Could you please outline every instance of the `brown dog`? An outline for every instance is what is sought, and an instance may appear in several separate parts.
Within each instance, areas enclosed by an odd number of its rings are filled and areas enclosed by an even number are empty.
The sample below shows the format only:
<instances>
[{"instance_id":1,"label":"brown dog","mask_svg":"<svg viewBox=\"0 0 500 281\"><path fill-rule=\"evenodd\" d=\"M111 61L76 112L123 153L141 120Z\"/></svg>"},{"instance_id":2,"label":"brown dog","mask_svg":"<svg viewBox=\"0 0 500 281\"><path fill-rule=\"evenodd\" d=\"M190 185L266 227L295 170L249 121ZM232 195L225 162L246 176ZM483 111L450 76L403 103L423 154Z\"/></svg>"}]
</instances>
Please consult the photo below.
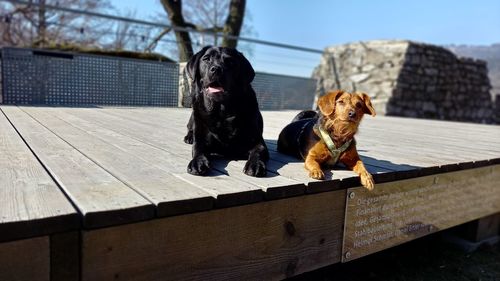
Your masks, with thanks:
<instances>
[{"instance_id":1,"label":"brown dog","mask_svg":"<svg viewBox=\"0 0 500 281\"><path fill-rule=\"evenodd\" d=\"M332 165L341 162L360 176L361 184L369 190L374 189L374 182L372 176L366 169L357 152L354 138L361 120L364 114L376 115L369 96L364 93L350 93L340 90L327 93L318 100L319 113L312 111L304 111L298 114L291 123L285 127L279 135L278 144L278 151L305 159L305 167L311 178L324 179L324 174L320 166L327 164Z\"/></svg>"}]
</instances>

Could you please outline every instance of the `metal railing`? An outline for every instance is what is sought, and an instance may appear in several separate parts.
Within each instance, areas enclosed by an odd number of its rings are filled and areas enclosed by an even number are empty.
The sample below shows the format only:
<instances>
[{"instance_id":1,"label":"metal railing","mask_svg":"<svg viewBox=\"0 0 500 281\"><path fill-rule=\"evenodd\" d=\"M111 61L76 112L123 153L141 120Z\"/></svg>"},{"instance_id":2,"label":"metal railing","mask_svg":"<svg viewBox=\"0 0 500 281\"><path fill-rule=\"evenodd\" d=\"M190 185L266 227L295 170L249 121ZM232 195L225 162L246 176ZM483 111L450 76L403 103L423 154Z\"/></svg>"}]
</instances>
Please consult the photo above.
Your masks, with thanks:
<instances>
[{"instance_id":1,"label":"metal railing","mask_svg":"<svg viewBox=\"0 0 500 281\"><path fill-rule=\"evenodd\" d=\"M253 83L260 104L262 109L295 109L310 108L313 103L316 90L316 81L305 76L310 76L314 67L319 64L323 50L244 37L235 37L226 35L208 30L199 30L168 25L164 23L130 18L63 7L45 3L43 8L66 13L71 13L100 18L112 21L123 22L145 27L150 27L175 30L221 37L226 37L253 44L258 48L257 55L246 55L256 70L257 74ZM83 90L74 90L76 86L70 87L67 81L73 80L76 85L82 85L91 97L78 100L85 103L98 101L99 105L146 105L173 106L183 103L178 101L184 97L173 94L173 90L163 90L163 94L168 96L167 101L161 102L146 101L146 99L137 99L135 104L130 99L115 97L109 101L104 98L97 99L94 88L80 83L77 75L66 81L57 80L57 75L62 75L64 68L60 68L61 74L52 73L52 78L44 81L58 81L63 84L66 91L73 90L74 94L83 98ZM8 84L13 78L8 78L4 84L4 103L48 103L48 97L55 94L58 98L51 98L50 103L63 104L74 104L75 100L51 90L52 86L46 83L42 86L51 91L42 93L38 86L31 86L33 90L31 100L17 92L17 97L13 99L13 84ZM139 97L141 93L128 93L135 87L126 85L132 81L118 77L109 78L109 83L118 83L114 86L106 85L98 88L119 92L125 95ZM6 2L23 5L29 5L40 7L39 3L33 1L11 0L0 0ZM37 67L42 67L41 58L35 54L32 60ZM175 79L172 73L172 79L168 76L158 77L158 79L168 79L174 83L179 83L179 76ZM73 69L83 69L74 62L78 61L73 59ZM113 70L114 75L120 75L120 70ZM175 44L174 40L165 40L170 44ZM76 57L87 57L82 54L76 54ZM37 70L44 75L48 75L41 70ZM8 62L4 69L9 70ZM36 77L29 82L38 81ZM83 75L91 77L91 73ZM53 58L51 63L57 63ZM75 26L76 33L78 28Z\"/></svg>"},{"instance_id":2,"label":"metal railing","mask_svg":"<svg viewBox=\"0 0 500 281\"><path fill-rule=\"evenodd\" d=\"M225 37L231 39L263 45L300 51L322 54L323 50L293 45L250 38L238 36L233 36L209 30L199 30L192 28L174 26L163 23L136 19L93 12L67 8L56 5L44 4L44 8L53 10L92 16L112 20L155 27L168 28L177 31L183 31L193 33L201 33L211 35L216 35L221 38ZM32 1L12 0L1 0L3 1L13 3L15 4L28 5L39 7L41 5Z\"/></svg>"}]
</instances>

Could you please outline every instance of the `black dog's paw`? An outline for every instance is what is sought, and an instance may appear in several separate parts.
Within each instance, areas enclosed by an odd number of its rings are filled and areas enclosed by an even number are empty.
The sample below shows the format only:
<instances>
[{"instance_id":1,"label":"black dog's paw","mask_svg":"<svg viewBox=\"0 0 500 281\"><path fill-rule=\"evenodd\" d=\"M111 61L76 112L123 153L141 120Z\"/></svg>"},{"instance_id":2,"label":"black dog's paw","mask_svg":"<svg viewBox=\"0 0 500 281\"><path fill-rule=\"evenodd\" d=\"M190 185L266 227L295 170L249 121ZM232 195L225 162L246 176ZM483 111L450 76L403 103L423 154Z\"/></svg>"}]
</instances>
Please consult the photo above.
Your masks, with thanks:
<instances>
[{"instance_id":1,"label":"black dog's paw","mask_svg":"<svg viewBox=\"0 0 500 281\"><path fill-rule=\"evenodd\" d=\"M258 177L262 177L266 176L266 165L263 161L259 160L250 160L246 162L244 169L244 173L250 176Z\"/></svg>"},{"instance_id":2,"label":"black dog's paw","mask_svg":"<svg viewBox=\"0 0 500 281\"><path fill-rule=\"evenodd\" d=\"M187 170L188 173L195 175L200 175L200 176L204 175L209 171L210 167L209 161L206 156L202 155L192 159L188 165Z\"/></svg>"},{"instance_id":3,"label":"black dog's paw","mask_svg":"<svg viewBox=\"0 0 500 281\"><path fill-rule=\"evenodd\" d=\"M188 131L187 135L184 138L184 142L187 144L193 144L193 131Z\"/></svg>"}]
</instances>

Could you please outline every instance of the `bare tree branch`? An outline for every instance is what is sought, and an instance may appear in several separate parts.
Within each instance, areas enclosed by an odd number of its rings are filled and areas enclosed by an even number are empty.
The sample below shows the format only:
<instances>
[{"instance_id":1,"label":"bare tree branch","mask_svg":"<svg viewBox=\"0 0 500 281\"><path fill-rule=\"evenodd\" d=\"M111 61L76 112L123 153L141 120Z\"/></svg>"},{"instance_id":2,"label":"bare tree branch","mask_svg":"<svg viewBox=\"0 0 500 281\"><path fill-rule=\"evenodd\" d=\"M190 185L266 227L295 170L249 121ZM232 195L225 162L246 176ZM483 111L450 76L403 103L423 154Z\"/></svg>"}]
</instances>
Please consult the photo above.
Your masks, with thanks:
<instances>
[{"instance_id":1,"label":"bare tree branch","mask_svg":"<svg viewBox=\"0 0 500 281\"><path fill-rule=\"evenodd\" d=\"M187 27L182 12L182 0L162 0L160 1L167 13L171 23L173 26L182 27ZM176 37L179 54L179 60L184 62L189 60L189 59L193 54L192 42L189 33L185 31L175 31L175 35Z\"/></svg>"},{"instance_id":2,"label":"bare tree branch","mask_svg":"<svg viewBox=\"0 0 500 281\"><path fill-rule=\"evenodd\" d=\"M170 0L161 0L162 3L169 16L170 21L173 26L189 27L202 32L200 35L201 43L208 44L218 45L217 39L220 33L235 36L239 36L243 23L243 19L245 12L246 0L214 0L210 1L202 0L187 0L183 3L180 1ZM176 38L180 60L184 62L187 58L183 49L194 49L190 40L189 47L184 45L188 43L183 40L179 41L179 37L176 32ZM223 46L236 47L237 40L225 38L221 45ZM167 6L168 2L175 2L177 10L173 10L172 7ZM214 34L207 37L203 32L208 32ZM182 17L182 21L179 23L178 19ZM173 18L175 13L178 18Z\"/></svg>"},{"instance_id":3,"label":"bare tree branch","mask_svg":"<svg viewBox=\"0 0 500 281\"><path fill-rule=\"evenodd\" d=\"M173 29L171 28L166 28L156 36L153 40L147 47L145 50L146 52L150 52L154 49L155 49L159 41L168 33Z\"/></svg>"},{"instance_id":4,"label":"bare tree branch","mask_svg":"<svg viewBox=\"0 0 500 281\"><path fill-rule=\"evenodd\" d=\"M85 10L101 12L112 7L108 0L41 0L37 3L42 6L28 5L14 5L10 3L0 3L0 16L9 16L9 21L0 21L0 46L28 46L37 45L42 47L51 44L69 43L81 45L97 45L102 41L101 32L111 26L112 22L107 22L101 19L94 17L85 16L78 14L62 12L44 8L44 4L57 5ZM81 34L79 29L88 30L92 30L92 32Z\"/></svg>"}]
</instances>

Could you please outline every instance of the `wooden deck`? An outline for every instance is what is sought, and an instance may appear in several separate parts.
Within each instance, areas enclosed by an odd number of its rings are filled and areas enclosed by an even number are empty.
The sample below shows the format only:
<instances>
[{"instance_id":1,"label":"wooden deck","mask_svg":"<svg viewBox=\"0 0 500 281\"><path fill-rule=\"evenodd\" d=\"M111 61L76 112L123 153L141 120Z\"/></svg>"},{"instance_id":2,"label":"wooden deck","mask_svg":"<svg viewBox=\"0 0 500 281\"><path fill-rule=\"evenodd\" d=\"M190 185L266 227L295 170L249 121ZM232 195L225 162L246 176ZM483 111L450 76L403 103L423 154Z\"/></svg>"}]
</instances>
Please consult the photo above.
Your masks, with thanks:
<instances>
[{"instance_id":1,"label":"wooden deck","mask_svg":"<svg viewBox=\"0 0 500 281\"><path fill-rule=\"evenodd\" d=\"M0 106L0 243L0 280L32 280L78 280L233 279L280 279L340 261L343 254L342 244L348 189L359 187L359 178L352 172L339 168L327 173L328 181L319 181L308 178L302 162L276 152L276 142L279 131L296 115L296 111L264 111L264 136L271 153L267 178L253 178L243 174L244 161L215 161L212 173L205 178L186 174L186 166L191 157L191 146L182 142L190 112L187 108L68 108ZM387 185L444 173L451 175L450 183L459 183L462 177L457 175L465 171L469 177L485 176L478 181L495 187L494 194L500 194L500 126L496 126L387 117L365 117L357 137L358 149L367 168L374 176L377 191ZM33 257L27 270L18 251L30 252ZM493 202L493 207L466 220L500 211Z\"/></svg>"}]
</instances>

